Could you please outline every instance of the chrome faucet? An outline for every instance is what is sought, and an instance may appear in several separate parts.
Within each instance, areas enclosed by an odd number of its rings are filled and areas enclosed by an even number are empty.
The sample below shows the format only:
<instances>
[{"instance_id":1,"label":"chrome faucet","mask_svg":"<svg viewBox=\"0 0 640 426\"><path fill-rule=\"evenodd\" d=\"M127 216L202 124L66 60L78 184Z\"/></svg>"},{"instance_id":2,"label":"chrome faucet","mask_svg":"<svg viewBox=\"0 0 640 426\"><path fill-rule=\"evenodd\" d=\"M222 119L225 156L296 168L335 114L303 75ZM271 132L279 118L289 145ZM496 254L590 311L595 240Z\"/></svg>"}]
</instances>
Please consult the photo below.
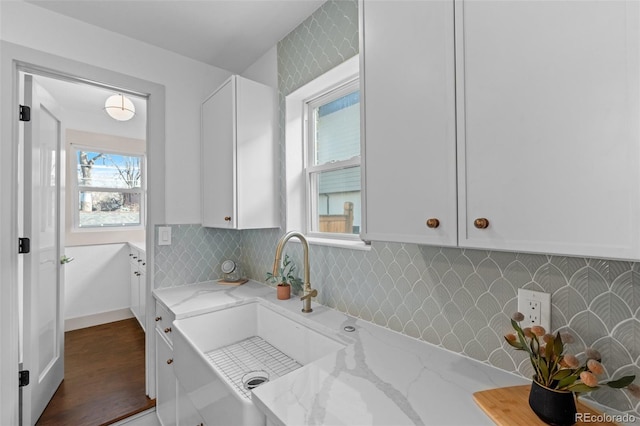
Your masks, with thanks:
<instances>
[{"instance_id":1,"label":"chrome faucet","mask_svg":"<svg viewBox=\"0 0 640 426\"><path fill-rule=\"evenodd\" d=\"M297 237L302 243L304 252L304 279L303 296L299 299L303 301L303 305L302 312L307 313L312 312L311 303L311 298L317 296L317 290L311 288L310 282L309 261L309 251L308 242L305 236L299 232L295 231L291 231L282 236L278 242L273 267L273 275L276 276L279 268L283 249L288 240L293 237Z\"/></svg>"}]
</instances>

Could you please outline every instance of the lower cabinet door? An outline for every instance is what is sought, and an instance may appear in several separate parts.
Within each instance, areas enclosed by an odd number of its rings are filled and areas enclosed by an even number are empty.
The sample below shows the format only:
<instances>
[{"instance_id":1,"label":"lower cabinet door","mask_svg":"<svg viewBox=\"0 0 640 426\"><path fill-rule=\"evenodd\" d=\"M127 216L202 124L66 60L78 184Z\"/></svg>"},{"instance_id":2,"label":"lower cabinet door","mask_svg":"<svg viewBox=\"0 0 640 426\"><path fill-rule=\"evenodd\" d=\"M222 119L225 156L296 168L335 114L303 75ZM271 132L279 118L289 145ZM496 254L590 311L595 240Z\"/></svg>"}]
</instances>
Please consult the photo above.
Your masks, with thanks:
<instances>
[{"instance_id":1,"label":"lower cabinet door","mask_svg":"<svg viewBox=\"0 0 640 426\"><path fill-rule=\"evenodd\" d=\"M204 421L180 384L180 382L176 382L177 402L177 408L178 426L205 426Z\"/></svg>"},{"instance_id":2,"label":"lower cabinet door","mask_svg":"<svg viewBox=\"0 0 640 426\"><path fill-rule=\"evenodd\" d=\"M156 410L159 421L164 426L175 426L177 423L176 408L176 380L173 368L173 350L160 331L156 329Z\"/></svg>"}]
</instances>

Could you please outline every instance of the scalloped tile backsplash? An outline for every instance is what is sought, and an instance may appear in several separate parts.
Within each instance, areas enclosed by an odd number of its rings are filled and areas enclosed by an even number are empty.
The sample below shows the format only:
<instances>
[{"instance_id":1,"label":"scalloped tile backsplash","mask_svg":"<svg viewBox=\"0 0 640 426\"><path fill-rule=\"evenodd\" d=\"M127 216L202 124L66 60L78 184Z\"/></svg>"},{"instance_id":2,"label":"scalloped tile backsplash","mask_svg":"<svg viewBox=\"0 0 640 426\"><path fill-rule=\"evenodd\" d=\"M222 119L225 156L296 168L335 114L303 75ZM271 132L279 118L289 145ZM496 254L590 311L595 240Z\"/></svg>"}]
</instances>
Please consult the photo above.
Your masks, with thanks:
<instances>
[{"instance_id":1,"label":"scalloped tile backsplash","mask_svg":"<svg viewBox=\"0 0 640 426\"><path fill-rule=\"evenodd\" d=\"M552 293L552 328L570 331L577 339L568 349L579 355L587 345L599 349L609 375L640 374L640 264L631 262L422 246L407 244L373 242L370 252L311 245L310 252L312 286L320 291L316 301L325 305L506 370L530 377L533 372L524 354L504 346L502 335L510 330L509 318L517 308L517 288L524 288ZM228 231L203 228L199 225L175 225L172 246L157 246L154 276L156 287L173 286L219 278L219 264L226 258L239 260L247 276L260 282L271 268L276 243L281 234L279 230ZM278 66L281 118L281 155L284 151L283 115L285 95L358 52L357 1L329 1L278 44ZM640 416L640 405L625 392L606 388L591 394L598 402ZM290 242L286 249L301 266L301 246ZM281 184L284 185L284 165L281 163Z\"/></svg>"}]
</instances>

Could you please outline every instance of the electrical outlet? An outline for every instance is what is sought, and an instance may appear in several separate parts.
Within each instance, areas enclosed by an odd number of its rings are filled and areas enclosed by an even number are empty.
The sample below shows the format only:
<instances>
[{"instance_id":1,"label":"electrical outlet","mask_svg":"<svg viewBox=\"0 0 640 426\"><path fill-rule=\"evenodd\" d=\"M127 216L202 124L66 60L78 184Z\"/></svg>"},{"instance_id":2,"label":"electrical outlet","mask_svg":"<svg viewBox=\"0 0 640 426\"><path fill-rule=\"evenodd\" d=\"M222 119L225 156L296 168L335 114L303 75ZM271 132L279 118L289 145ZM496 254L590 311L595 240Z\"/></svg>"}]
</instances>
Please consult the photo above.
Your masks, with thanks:
<instances>
[{"instance_id":1,"label":"electrical outlet","mask_svg":"<svg viewBox=\"0 0 640 426\"><path fill-rule=\"evenodd\" d=\"M522 313L525 317L522 323L522 327L529 327L535 325L539 325L545 328L546 332L551 332L550 328L551 310L551 297L550 293L539 292L530 290L518 289L518 311Z\"/></svg>"}]
</instances>

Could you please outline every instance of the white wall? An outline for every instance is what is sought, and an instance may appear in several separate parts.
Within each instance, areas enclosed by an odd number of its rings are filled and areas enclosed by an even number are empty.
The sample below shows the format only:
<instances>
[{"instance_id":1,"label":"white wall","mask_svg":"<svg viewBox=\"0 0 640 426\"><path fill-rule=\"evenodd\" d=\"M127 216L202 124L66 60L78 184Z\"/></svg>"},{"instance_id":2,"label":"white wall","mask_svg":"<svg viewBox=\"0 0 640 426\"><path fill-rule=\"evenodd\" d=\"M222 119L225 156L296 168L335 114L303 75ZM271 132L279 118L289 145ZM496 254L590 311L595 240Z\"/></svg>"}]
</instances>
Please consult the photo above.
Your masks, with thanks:
<instances>
[{"instance_id":1,"label":"white wall","mask_svg":"<svg viewBox=\"0 0 640 426\"><path fill-rule=\"evenodd\" d=\"M166 222L178 224L200 223L200 188L199 145L200 125L199 112L201 101L230 75L228 71L195 61L179 55L64 16L21 1L0 1L0 39L55 55L136 77L164 85L166 90Z\"/></svg>"},{"instance_id":2,"label":"white wall","mask_svg":"<svg viewBox=\"0 0 640 426\"><path fill-rule=\"evenodd\" d=\"M244 77L261 83L277 89L278 84L277 55L277 46L273 46L270 50L266 52L263 56L251 65L244 71L240 74Z\"/></svg>"},{"instance_id":3,"label":"white wall","mask_svg":"<svg viewBox=\"0 0 640 426\"><path fill-rule=\"evenodd\" d=\"M73 262L66 264L65 269L65 320L77 319L98 314L103 314L130 308L130 277L129 248L127 244L109 244L103 245L66 247L66 256L75 258Z\"/></svg>"}]
</instances>

